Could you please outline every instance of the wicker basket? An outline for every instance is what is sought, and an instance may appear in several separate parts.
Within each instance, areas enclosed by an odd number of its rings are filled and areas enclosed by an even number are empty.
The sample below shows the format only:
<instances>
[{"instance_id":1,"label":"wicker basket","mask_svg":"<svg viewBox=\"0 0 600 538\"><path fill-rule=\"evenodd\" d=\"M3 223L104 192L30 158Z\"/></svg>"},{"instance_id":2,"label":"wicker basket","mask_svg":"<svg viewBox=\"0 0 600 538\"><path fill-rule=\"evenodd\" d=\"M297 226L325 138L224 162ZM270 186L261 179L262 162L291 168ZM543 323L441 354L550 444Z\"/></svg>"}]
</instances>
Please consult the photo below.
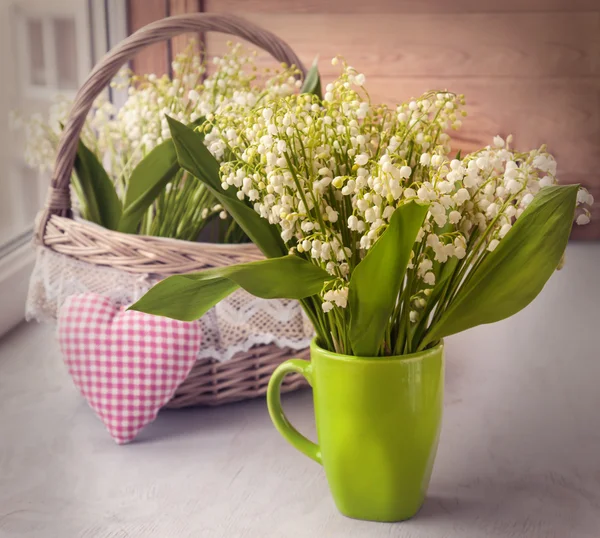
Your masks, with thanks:
<instances>
[{"instance_id":1,"label":"wicker basket","mask_svg":"<svg viewBox=\"0 0 600 538\"><path fill-rule=\"evenodd\" d=\"M144 27L118 45L98 63L78 92L61 140L45 208L39 215L36 227L36 240L39 245L56 252L91 264L116 268L131 273L145 273L160 278L175 274L258 260L264 257L253 244L231 245L185 242L160 238L126 234L99 228L83 221L73 219L70 195L70 180L80 133L95 99L117 73L119 69L141 49L156 42L167 39L182 33L216 31L240 37L268 51L276 60L297 66L304 75L305 68L289 46L274 35L242 19L233 16L198 13L167 18ZM300 352L271 345L254 346L247 352L236 354L230 361L220 362L214 359L204 359L198 361L167 407L181 407L195 405L215 405L264 395L270 375L277 366L291 355L308 357L308 349ZM293 391L306 383L299 375L286 376L282 390Z\"/></svg>"}]
</instances>

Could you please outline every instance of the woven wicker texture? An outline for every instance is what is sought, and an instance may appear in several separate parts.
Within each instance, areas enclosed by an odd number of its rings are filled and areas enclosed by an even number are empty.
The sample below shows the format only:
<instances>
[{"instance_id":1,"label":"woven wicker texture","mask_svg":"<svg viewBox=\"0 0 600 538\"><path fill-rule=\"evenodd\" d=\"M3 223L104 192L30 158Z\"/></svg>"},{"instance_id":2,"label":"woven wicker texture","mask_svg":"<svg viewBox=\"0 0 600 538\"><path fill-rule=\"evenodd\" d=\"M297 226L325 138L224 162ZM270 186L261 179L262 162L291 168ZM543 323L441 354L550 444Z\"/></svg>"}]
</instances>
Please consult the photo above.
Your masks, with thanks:
<instances>
[{"instance_id":1,"label":"woven wicker texture","mask_svg":"<svg viewBox=\"0 0 600 538\"><path fill-rule=\"evenodd\" d=\"M262 255L254 245L226 245L188 242L114 232L84 221L73 219L70 195L70 181L80 134L94 101L125 63L144 47L186 32L218 31L242 38L267 51L278 61L298 67L303 76L307 73L305 68L290 47L275 35L241 18L229 15L198 13L167 18L145 26L119 44L99 62L78 91L61 139L45 207L38 218L36 226L36 239L39 244L54 251L92 264L113 267L131 273L150 274L160 277L262 259ZM300 353L270 345L253 347L248 353L237 353L231 361L221 362L211 359L198 361L187 380L181 385L169 406L214 405L264 395L269 377L278 364L292 355L307 356L307 351ZM303 378L292 374L283 385L283 391L293 390L305 384Z\"/></svg>"},{"instance_id":2,"label":"woven wicker texture","mask_svg":"<svg viewBox=\"0 0 600 538\"><path fill-rule=\"evenodd\" d=\"M149 273L165 276L181 273L199 271L206 268L223 266L260 260L265 258L253 244L241 244L237 245L208 243L197 243L164 238L125 234L105 229L88 222L61 217L52 216L47 224L44 239L45 246L55 251L92 264L115 267L131 273Z\"/></svg>"},{"instance_id":3,"label":"woven wicker texture","mask_svg":"<svg viewBox=\"0 0 600 538\"><path fill-rule=\"evenodd\" d=\"M257 397L265 395L269 379L275 368L284 361L291 357L309 359L309 349L299 352L286 348L280 348L273 345L255 346L250 352L236 354L232 360L220 363L208 359L198 361L185 381L177 390L174 397L165 407L172 408L178 408L196 405L214 406ZM298 374L291 374L286 377L281 387L281 392L290 392L306 385L304 378Z\"/></svg>"}]
</instances>

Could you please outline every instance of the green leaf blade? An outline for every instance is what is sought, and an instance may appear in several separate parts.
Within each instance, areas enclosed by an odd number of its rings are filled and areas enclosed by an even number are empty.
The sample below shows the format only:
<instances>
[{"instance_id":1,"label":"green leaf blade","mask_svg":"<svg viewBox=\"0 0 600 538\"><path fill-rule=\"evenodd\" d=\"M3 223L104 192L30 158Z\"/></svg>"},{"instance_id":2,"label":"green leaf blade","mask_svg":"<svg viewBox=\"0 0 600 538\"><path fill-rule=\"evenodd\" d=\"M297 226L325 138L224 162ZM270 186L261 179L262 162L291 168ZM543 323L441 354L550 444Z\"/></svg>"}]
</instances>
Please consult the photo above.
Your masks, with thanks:
<instances>
[{"instance_id":1,"label":"green leaf blade","mask_svg":"<svg viewBox=\"0 0 600 538\"><path fill-rule=\"evenodd\" d=\"M571 230L578 189L577 185L544 187L538 194L494 250L488 254L453 300L440 319L425 336L421 348L444 337L469 329L478 325L496 322L511 316L527 306L540 292L557 267L566 247Z\"/></svg>"},{"instance_id":2,"label":"green leaf blade","mask_svg":"<svg viewBox=\"0 0 600 538\"><path fill-rule=\"evenodd\" d=\"M376 356L382 343L386 326L395 307L416 237L428 211L428 207L411 202L398 208L392 216L388 228L369 251L363 260L357 265L352 274L349 286L349 307L351 314L349 333L353 351L356 356L370 357Z\"/></svg>"},{"instance_id":3,"label":"green leaf blade","mask_svg":"<svg viewBox=\"0 0 600 538\"><path fill-rule=\"evenodd\" d=\"M184 321L193 321L201 317L216 304L239 288L237 284L227 279L218 279L203 281L190 280L189 275L174 275L158 283L133 305L128 309Z\"/></svg>"},{"instance_id":4,"label":"green leaf blade","mask_svg":"<svg viewBox=\"0 0 600 538\"><path fill-rule=\"evenodd\" d=\"M122 206L113 183L95 154L80 140L74 166L77 177L77 187L84 200L84 204L87 209L85 216L88 220L112 230L117 230L122 212Z\"/></svg>"},{"instance_id":5,"label":"green leaf blade","mask_svg":"<svg viewBox=\"0 0 600 538\"><path fill-rule=\"evenodd\" d=\"M299 257L290 255L282 257L226 267L220 267L193 274L172 276L160 282L150 290L129 309L186 321L198 319L219 302L238 288L243 288L252 295L266 299L294 299L299 300L318 294L322 289L325 282L333 277L319 267Z\"/></svg>"},{"instance_id":6,"label":"green leaf blade","mask_svg":"<svg viewBox=\"0 0 600 538\"><path fill-rule=\"evenodd\" d=\"M306 93L315 95L322 100L322 89L320 76L317 65L316 59L315 61L307 73L301 88L301 93Z\"/></svg>"},{"instance_id":7,"label":"green leaf blade","mask_svg":"<svg viewBox=\"0 0 600 538\"><path fill-rule=\"evenodd\" d=\"M119 225L119 231L126 233L136 233L144 214L160 193L175 176L180 169L173 141L169 139L154 148L134 169L127 184L123 211Z\"/></svg>"},{"instance_id":8,"label":"green leaf blade","mask_svg":"<svg viewBox=\"0 0 600 538\"><path fill-rule=\"evenodd\" d=\"M179 165L201 181L205 183L219 202L238 224L255 245L269 258L274 258L286 255L287 250L276 228L235 196L232 189L225 190L221 187L219 163L206 147L200 134L172 118L167 117L177 154Z\"/></svg>"}]
</instances>

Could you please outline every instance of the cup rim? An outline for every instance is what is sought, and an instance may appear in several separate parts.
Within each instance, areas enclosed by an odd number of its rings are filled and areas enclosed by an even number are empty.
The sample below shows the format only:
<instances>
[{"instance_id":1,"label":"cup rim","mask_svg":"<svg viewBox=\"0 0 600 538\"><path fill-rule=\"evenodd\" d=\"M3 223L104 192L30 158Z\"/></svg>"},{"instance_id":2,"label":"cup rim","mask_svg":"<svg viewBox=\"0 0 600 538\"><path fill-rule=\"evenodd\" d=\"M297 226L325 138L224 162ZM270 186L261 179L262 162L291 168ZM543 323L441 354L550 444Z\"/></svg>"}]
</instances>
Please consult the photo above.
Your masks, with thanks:
<instances>
[{"instance_id":1,"label":"cup rim","mask_svg":"<svg viewBox=\"0 0 600 538\"><path fill-rule=\"evenodd\" d=\"M414 362L421 361L436 355L444 348L444 342L442 338L434 347L413 353L404 355L377 357L363 357L340 354L325 349L319 346L317 342L317 336L311 342L310 346L312 359L312 353L315 352L324 357L331 360L335 360L345 362L359 363L360 362L386 364L384 363L407 362Z\"/></svg>"}]
</instances>

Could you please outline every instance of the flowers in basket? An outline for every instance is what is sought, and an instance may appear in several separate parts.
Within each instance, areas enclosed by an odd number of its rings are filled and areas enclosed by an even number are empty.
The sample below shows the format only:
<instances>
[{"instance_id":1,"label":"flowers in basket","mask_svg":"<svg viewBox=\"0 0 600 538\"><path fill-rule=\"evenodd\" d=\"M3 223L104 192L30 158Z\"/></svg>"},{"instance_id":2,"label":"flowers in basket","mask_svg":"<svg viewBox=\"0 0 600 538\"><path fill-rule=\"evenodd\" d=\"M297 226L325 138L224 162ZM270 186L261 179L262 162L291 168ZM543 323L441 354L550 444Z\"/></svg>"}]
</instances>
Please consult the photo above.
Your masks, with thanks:
<instances>
[{"instance_id":1,"label":"flowers in basket","mask_svg":"<svg viewBox=\"0 0 600 538\"><path fill-rule=\"evenodd\" d=\"M113 89L127 91L127 97L122 107L118 109L104 97L98 99L83 129L72 182L79 212L83 218L114 230L195 241L210 221L218 215L224 222L219 226L219 242L247 241L245 235L217 202L204 184L191 177L178 164L166 117L170 116L188 125L199 125L209 113L226 113L229 104L236 103L236 112L242 114L260 101L265 102L297 92L300 85L296 70L282 66L273 72L261 73L256 67L253 54L248 53L238 44L230 44L230 51L222 57L213 58L213 72L207 75L207 68L192 42L185 51L177 56L172 66L173 75L160 77L152 74L137 76L125 69L113 82ZM63 128L70 109L70 103L62 98L51 107L48 120L38 114L24 121L17 117L17 124L23 126L26 134L26 162L44 173L51 169Z\"/></svg>"},{"instance_id":2,"label":"flowers in basket","mask_svg":"<svg viewBox=\"0 0 600 538\"><path fill-rule=\"evenodd\" d=\"M465 98L446 91L431 91L394 109L373 103L364 87L365 77L345 64L341 76L320 97L317 83L312 94L289 95L247 108L231 102L225 110L207 114L205 123L195 128L168 119L180 166L202 181L268 260L170 277L155 286L131 308L183 320L195 319L239 287L262 298L299 299L317 334L311 348L311 362L290 359L277 368L267 391L268 408L276 428L296 448L324 467L338 510L354 518L393 522L414 516L423 502L439 439L443 389L443 338L481 324L499 321L529 305L561 262L574 219L581 225L589 221L590 193L576 185L557 185L557 163L544 147L524 152L513 149L511 137L495 137L492 144L468 155L451 155L449 128L460 128ZM302 373L313 387L318 444L307 439L291 426L281 408L279 389L285 374Z\"/></svg>"}]
</instances>

